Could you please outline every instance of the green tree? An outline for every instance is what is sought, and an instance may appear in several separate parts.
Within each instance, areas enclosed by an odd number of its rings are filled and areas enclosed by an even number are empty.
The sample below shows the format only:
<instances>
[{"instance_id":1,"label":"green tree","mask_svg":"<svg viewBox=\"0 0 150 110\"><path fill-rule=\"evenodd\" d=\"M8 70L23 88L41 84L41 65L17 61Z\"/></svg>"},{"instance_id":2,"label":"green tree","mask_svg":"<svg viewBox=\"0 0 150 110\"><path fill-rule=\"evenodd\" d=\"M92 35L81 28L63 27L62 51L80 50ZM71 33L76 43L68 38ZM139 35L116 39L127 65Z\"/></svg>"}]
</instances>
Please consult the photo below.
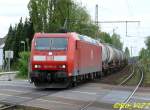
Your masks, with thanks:
<instances>
[{"instance_id":1,"label":"green tree","mask_svg":"<svg viewBox=\"0 0 150 110\"><path fill-rule=\"evenodd\" d=\"M150 62L150 36L148 37L147 37L146 41L145 39L146 48L142 48L139 54L139 58L143 63L147 63Z\"/></svg>"},{"instance_id":2,"label":"green tree","mask_svg":"<svg viewBox=\"0 0 150 110\"><path fill-rule=\"evenodd\" d=\"M13 41L13 36L15 35L15 31L13 27L12 26L11 24L8 31L8 34L6 36L5 46L4 49L7 50L11 49Z\"/></svg>"},{"instance_id":3,"label":"green tree","mask_svg":"<svg viewBox=\"0 0 150 110\"><path fill-rule=\"evenodd\" d=\"M87 35L93 37L95 37L95 33L99 31L99 28L94 24L91 21L90 15L87 12L85 8L76 3L71 0L30 0L28 6L30 18L26 18L24 23L21 17L19 23L14 26L10 26L5 43L5 45L4 49L7 50L13 50L14 52L14 61L15 61L19 58L19 54L22 50L23 52L23 46L21 43L21 41L25 41L25 44L26 50L30 47L34 32L58 32L59 28L61 27L65 27L70 31L72 31Z\"/></svg>"},{"instance_id":4,"label":"green tree","mask_svg":"<svg viewBox=\"0 0 150 110\"><path fill-rule=\"evenodd\" d=\"M147 37L146 41L145 39L146 49L142 48L140 52L139 57L141 59L145 59L146 60L150 59L150 36L148 37Z\"/></svg>"},{"instance_id":5,"label":"green tree","mask_svg":"<svg viewBox=\"0 0 150 110\"><path fill-rule=\"evenodd\" d=\"M150 51L150 37L149 35L145 41L145 45L146 43L147 49L149 49Z\"/></svg>"},{"instance_id":6,"label":"green tree","mask_svg":"<svg viewBox=\"0 0 150 110\"><path fill-rule=\"evenodd\" d=\"M139 57L141 59L147 58L147 50L143 48L142 48L140 52Z\"/></svg>"},{"instance_id":7,"label":"green tree","mask_svg":"<svg viewBox=\"0 0 150 110\"><path fill-rule=\"evenodd\" d=\"M27 78L28 74L28 64L30 53L28 52L22 52L19 54L20 58L18 62L18 67L19 73L17 73L17 75L18 77Z\"/></svg>"},{"instance_id":8,"label":"green tree","mask_svg":"<svg viewBox=\"0 0 150 110\"><path fill-rule=\"evenodd\" d=\"M130 57L130 53L128 47L126 47L125 50L125 55L129 58Z\"/></svg>"},{"instance_id":9,"label":"green tree","mask_svg":"<svg viewBox=\"0 0 150 110\"><path fill-rule=\"evenodd\" d=\"M139 55L140 63L141 63L143 67L144 75L145 77L144 78L145 80L144 81L145 85L150 85L150 79L149 81L150 77L150 73L149 75L150 71L150 36L145 40L146 48L142 48Z\"/></svg>"},{"instance_id":10,"label":"green tree","mask_svg":"<svg viewBox=\"0 0 150 110\"><path fill-rule=\"evenodd\" d=\"M112 40L110 34L109 34L105 32L101 32L99 35L101 40L103 40L101 41L107 43L112 44Z\"/></svg>"},{"instance_id":11,"label":"green tree","mask_svg":"<svg viewBox=\"0 0 150 110\"><path fill-rule=\"evenodd\" d=\"M120 40L120 35L119 35L115 33L114 33L111 38L112 40L112 45L113 45L117 48L122 50L123 46L123 44Z\"/></svg>"},{"instance_id":12,"label":"green tree","mask_svg":"<svg viewBox=\"0 0 150 110\"><path fill-rule=\"evenodd\" d=\"M85 8L76 3L71 0L30 0L29 4L28 5L29 12L31 19L31 20L33 23L33 25L35 32L58 32L58 30L62 27L67 28L68 31L79 32L77 33L85 34L90 36L95 37L95 32L98 32L99 28L94 24L91 21L90 15L88 13Z\"/></svg>"},{"instance_id":13,"label":"green tree","mask_svg":"<svg viewBox=\"0 0 150 110\"><path fill-rule=\"evenodd\" d=\"M38 4L40 0L30 0L28 7L30 16L32 21L33 21L34 25L35 26L33 26L35 31L38 32L44 31L42 29L42 27L43 27L41 18L41 14L39 12L38 14L39 8Z\"/></svg>"},{"instance_id":14,"label":"green tree","mask_svg":"<svg viewBox=\"0 0 150 110\"><path fill-rule=\"evenodd\" d=\"M8 33L6 36L7 40L6 38L4 50L10 50L14 51L14 61L16 61L19 57L19 52L23 51L23 44L22 46L21 41L25 41L25 46L27 51L27 44L29 44L29 47L34 33L32 22L26 18L25 23L23 23L22 18L21 18L19 23L15 25L15 27L10 26ZM28 39L28 43L27 41L26 39Z\"/></svg>"},{"instance_id":15,"label":"green tree","mask_svg":"<svg viewBox=\"0 0 150 110\"><path fill-rule=\"evenodd\" d=\"M27 18L26 17L23 30L24 34L23 35L23 39L22 40L26 42L26 50L28 50L29 51L31 47L31 42L33 38L34 33L33 24L31 20Z\"/></svg>"},{"instance_id":16,"label":"green tree","mask_svg":"<svg viewBox=\"0 0 150 110\"><path fill-rule=\"evenodd\" d=\"M20 42L24 39L23 36L23 25L22 18L21 18L19 23L18 24L16 28L15 36L14 40L15 38L15 44L13 46L14 54L14 58L16 58L16 60L19 56L19 52L21 51L21 48L22 44Z\"/></svg>"}]
</instances>

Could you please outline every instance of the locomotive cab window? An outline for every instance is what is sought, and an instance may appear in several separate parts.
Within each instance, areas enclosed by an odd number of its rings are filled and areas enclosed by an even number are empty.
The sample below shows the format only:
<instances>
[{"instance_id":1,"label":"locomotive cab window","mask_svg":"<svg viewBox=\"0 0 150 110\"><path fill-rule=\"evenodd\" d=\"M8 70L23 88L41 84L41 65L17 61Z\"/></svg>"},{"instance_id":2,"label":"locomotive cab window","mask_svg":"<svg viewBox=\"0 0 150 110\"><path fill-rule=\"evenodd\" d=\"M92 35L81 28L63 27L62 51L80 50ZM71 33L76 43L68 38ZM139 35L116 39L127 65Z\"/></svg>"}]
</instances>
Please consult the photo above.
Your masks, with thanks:
<instances>
[{"instance_id":1,"label":"locomotive cab window","mask_svg":"<svg viewBox=\"0 0 150 110\"><path fill-rule=\"evenodd\" d=\"M37 38L35 41L35 49L38 50L67 50L67 38Z\"/></svg>"}]
</instances>

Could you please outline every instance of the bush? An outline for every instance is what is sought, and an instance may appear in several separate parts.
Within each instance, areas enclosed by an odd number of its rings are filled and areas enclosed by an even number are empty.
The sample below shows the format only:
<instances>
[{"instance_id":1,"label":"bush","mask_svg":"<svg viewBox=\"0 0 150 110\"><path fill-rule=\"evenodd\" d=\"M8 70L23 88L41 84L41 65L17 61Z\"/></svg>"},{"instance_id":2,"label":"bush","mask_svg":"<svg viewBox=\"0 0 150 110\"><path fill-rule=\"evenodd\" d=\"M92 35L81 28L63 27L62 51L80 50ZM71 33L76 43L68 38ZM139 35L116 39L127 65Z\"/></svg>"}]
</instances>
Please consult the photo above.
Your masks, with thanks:
<instances>
[{"instance_id":1,"label":"bush","mask_svg":"<svg viewBox=\"0 0 150 110\"><path fill-rule=\"evenodd\" d=\"M28 64L30 53L28 52L22 52L19 54L20 58L18 62L18 66L19 74L18 72L17 77L23 78L27 78L28 76Z\"/></svg>"}]
</instances>

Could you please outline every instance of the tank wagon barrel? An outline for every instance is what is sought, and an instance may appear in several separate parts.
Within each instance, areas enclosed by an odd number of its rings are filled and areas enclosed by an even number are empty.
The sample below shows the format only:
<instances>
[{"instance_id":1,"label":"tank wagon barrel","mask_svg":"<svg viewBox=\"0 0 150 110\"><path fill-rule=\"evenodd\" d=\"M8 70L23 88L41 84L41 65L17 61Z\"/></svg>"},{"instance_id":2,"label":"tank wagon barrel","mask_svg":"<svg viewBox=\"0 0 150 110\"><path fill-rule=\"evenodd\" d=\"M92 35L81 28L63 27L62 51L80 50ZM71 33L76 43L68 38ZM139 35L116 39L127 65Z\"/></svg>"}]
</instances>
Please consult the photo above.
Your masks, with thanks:
<instances>
[{"instance_id":1,"label":"tank wagon barrel","mask_svg":"<svg viewBox=\"0 0 150 110\"><path fill-rule=\"evenodd\" d=\"M120 49L114 48L114 47L110 45L105 43L100 43L99 41L99 44L102 48L102 60L103 66L102 64L104 73L105 75L105 72L108 73L106 72L111 70L109 69L115 69L123 67L125 64L126 57L123 51L119 50Z\"/></svg>"}]
</instances>

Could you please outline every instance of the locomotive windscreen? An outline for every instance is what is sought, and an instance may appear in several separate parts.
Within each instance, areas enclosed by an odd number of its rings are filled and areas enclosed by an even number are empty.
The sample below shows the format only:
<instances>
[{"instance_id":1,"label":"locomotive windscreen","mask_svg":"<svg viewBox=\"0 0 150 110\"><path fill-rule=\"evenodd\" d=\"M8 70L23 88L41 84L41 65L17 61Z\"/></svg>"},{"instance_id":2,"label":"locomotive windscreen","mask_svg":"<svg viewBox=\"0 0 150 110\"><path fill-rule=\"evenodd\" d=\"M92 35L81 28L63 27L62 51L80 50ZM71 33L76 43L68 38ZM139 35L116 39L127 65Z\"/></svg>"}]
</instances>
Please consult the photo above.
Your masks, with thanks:
<instances>
[{"instance_id":1,"label":"locomotive windscreen","mask_svg":"<svg viewBox=\"0 0 150 110\"><path fill-rule=\"evenodd\" d=\"M65 38L37 38L35 41L35 49L40 50L66 50L67 48L67 39Z\"/></svg>"}]
</instances>

